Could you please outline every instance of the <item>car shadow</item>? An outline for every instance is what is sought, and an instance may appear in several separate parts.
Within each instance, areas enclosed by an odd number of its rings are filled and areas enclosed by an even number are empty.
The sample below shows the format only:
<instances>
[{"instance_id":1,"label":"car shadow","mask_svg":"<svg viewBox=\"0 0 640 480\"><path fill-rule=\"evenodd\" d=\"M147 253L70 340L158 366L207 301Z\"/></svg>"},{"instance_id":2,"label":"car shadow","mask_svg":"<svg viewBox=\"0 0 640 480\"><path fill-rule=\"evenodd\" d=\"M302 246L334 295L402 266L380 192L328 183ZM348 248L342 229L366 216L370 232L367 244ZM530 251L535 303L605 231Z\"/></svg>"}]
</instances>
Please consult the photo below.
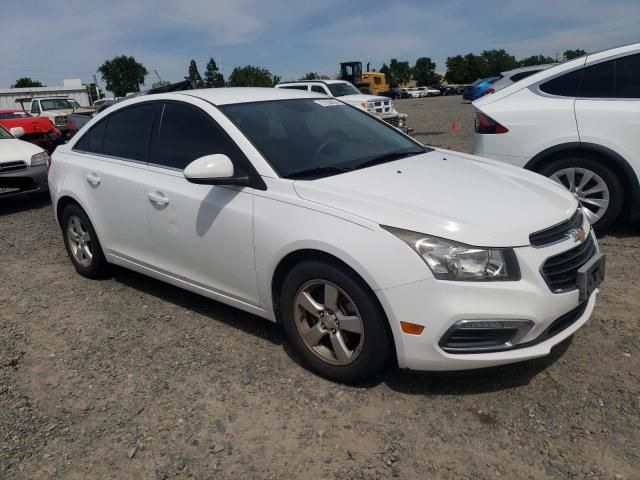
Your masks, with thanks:
<instances>
[{"instance_id":1,"label":"car shadow","mask_svg":"<svg viewBox=\"0 0 640 480\"><path fill-rule=\"evenodd\" d=\"M384 384L392 390L404 394L430 396L479 394L511 389L526 385L537 375L542 372L560 358L569 347L572 337L569 338L554 348L549 356L510 365L463 372L445 372L431 373L400 370L393 361L372 381L351 386L358 388L367 389ZM127 286L183 308L193 311L214 321L222 323L282 347L287 356L300 367L312 375L316 375L288 345L284 332L280 325L251 314L127 269L113 266L111 278Z\"/></svg>"},{"instance_id":2,"label":"car shadow","mask_svg":"<svg viewBox=\"0 0 640 480\"><path fill-rule=\"evenodd\" d=\"M640 236L640 222L620 222L609 230L605 235L607 235L619 238L634 237ZM601 237L599 234L599 238Z\"/></svg>"},{"instance_id":3,"label":"car shadow","mask_svg":"<svg viewBox=\"0 0 640 480\"><path fill-rule=\"evenodd\" d=\"M5 198L0 197L0 216L9 215L42 208L51 205L51 201L49 197L43 195L34 197L24 194Z\"/></svg>"}]
</instances>

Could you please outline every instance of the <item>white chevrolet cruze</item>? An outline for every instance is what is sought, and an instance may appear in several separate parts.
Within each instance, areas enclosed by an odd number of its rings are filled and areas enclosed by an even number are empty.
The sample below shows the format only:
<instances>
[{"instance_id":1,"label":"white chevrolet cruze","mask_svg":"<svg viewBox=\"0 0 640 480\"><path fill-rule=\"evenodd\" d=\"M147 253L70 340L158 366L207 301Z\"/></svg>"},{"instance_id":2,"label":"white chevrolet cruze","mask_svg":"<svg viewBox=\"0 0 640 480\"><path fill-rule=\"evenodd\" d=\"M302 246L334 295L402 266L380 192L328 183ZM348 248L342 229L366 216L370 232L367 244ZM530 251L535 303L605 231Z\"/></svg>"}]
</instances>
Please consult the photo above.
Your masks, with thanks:
<instances>
[{"instance_id":1,"label":"white chevrolet cruze","mask_svg":"<svg viewBox=\"0 0 640 480\"><path fill-rule=\"evenodd\" d=\"M48 177L55 211L70 259L79 273L90 278L103 275L108 264L118 264L282 324L294 349L309 366L326 377L345 382L360 381L376 373L388 360L395 359L400 368L436 371L472 369L509 363L547 355L552 347L579 330L592 313L605 264L589 224L571 193L539 175L488 160L423 146L375 117L335 99L298 91L248 88L199 90L145 96L125 101L95 117L68 143L55 151Z\"/></svg>"}]
</instances>

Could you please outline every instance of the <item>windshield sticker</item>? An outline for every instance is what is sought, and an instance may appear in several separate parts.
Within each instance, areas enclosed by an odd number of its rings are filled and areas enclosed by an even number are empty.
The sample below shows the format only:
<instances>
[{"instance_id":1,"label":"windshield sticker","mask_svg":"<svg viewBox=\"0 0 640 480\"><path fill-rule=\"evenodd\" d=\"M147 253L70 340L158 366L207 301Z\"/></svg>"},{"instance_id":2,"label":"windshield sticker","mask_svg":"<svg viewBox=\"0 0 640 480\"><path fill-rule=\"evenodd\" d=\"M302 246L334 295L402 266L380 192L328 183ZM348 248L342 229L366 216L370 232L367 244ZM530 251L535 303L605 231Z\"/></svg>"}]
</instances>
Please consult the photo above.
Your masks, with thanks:
<instances>
[{"instance_id":1,"label":"windshield sticker","mask_svg":"<svg viewBox=\"0 0 640 480\"><path fill-rule=\"evenodd\" d=\"M316 103L324 107L334 106L338 106L343 105L340 101L333 99L330 99L326 100L315 100L315 104Z\"/></svg>"}]
</instances>

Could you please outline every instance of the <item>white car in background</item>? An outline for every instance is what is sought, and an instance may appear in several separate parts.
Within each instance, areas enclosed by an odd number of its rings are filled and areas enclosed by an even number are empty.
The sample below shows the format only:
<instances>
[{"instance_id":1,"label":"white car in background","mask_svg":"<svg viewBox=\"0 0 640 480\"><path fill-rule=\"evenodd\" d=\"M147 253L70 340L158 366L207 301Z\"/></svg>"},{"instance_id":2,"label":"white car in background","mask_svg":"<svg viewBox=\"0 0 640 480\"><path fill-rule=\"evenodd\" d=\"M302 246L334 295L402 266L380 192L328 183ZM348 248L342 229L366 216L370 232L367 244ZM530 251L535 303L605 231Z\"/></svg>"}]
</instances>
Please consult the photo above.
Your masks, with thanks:
<instances>
[{"instance_id":1,"label":"white car in background","mask_svg":"<svg viewBox=\"0 0 640 480\"><path fill-rule=\"evenodd\" d=\"M125 100L93 118L71 141L55 150L49 175L54 210L70 260L80 274L93 278L104 274L108 263L120 265L282 324L294 351L314 370L336 381L357 382L376 374L393 357L401 368L441 371L481 368L549 355L551 348L577 331L591 315L604 266L597 242L573 195L541 176L492 161L425 146L359 109L318 93L283 89L227 88L156 94Z\"/></svg>"},{"instance_id":2,"label":"white car in background","mask_svg":"<svg viewBox=\"0 0 640 480\"><path fill-rule=\"evenodd\" d=\"M24 135L24 129L20 127L14 127L9 130L0 125L0 198L27 193L32 194L48 193L47 178L47 168L50 156L41 148L31 143L23 141L17 138Z\"/></svg>"},{"instance_id":3,"label":"white car in background","mask_svg":"<svg viewBox=\"0 0 640 480\"><path fill-rule=\"evenodd\" d=\"M544 64L532 66L522 67L500 73L500 79L493 83L489 89L491 93L496 92L530 76L534 74L547 69L558 64L552 63L554 64Z\"/></svg>"},{"instance_id":4,"label":"white car in background","mask_svg":"<svg viewBox=\"0 0 640 480\"><path fill-rule=\"evenodd\" d=\"M478 99L473 104L477 111L473 153L538 172L552 179L569 190L580 204L589 220L597 229L604 230L615 222L621 215L633 221L640 218L640 42L592 54L546 69L490 95Z\"/></svg>"},{"instance_id":5,"label":"white car in background","mask_svg":"<svg viewBox=\"0 0 640 480\"><path fill-rule=\"evenodd\" d=\"M435 96L441 96L441 91L435 88L431 87L423 87L425 88L424 93L425 91L424 96L428 97Z\"/></svg>"}]
</instances>

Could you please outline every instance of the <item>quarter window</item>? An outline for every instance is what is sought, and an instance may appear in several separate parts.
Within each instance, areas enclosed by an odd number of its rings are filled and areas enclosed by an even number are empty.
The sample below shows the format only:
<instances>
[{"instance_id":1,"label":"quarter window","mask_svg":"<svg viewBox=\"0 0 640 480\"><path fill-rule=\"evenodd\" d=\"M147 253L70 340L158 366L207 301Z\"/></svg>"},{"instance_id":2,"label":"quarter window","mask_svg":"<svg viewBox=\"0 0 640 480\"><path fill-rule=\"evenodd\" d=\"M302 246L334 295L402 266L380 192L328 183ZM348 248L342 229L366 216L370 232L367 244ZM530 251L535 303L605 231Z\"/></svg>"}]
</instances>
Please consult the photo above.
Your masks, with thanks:
<instances>
[{"instance_id":1,"label":"quarter window","mask_svg":"<svg viewBox=\"0 0 640 480\"><path fill-rule=\"evenodd\" d=\"M576 97L578 92L580 81L582 74L582 69L579 69L552 79L540 85L540 91L553 95L569 97Z\"/></svg>"},{"instance_id":2,"label":"quarter window","mask_svg":"<svg viewBox=\"0 0 640 480\"><path fill-rule=\"evenodd\" d=\"M106 129L108 119L106 119L101 121L91 128L75 145L74 149L90 153L102 154L103 150L104 136Z\"/></svg>"},{"instance_id":3,"label":"quarter window","mask_svg":"<svg viewBox=\"0 0 640 480\"><path fill-rule=\"evenodd\" d=\"M582 98L609 98L614 97L615 60L600 63L584 68L582 79L579 90L578 96Z\"/></svg>"},{"instance_id":4,"label":"quarter window","mask_svg":"<svg viewBox=\"0 0 640 480\"><path fill-rule=\"evenodd\" d=\"M195 107L183 104L173 103L167 103L164 108L159 133L158 151L156 161L151 162L164 166L182 170L195 159L210 154L225 154L233 160L238 159L241 154L237 146L207 113Z\"/></svg>"},{"instance_id":5,"label":"quarter window","mask_svg":"<svg viewBox=\"0 0 640 480\"><path fill-rule=\"evenodd\" d=\"M139 161L146 161L148 156L148 148L152 126L154 109L155 105L151 103L145 103L145 104L134 106L117 111L108 116L102 151L106 155Z\"/></svg>"},{"instance_id":6,"label":"quarter window","mask_svg":"<svg viewBox=\"0 0 640 480\"><path fill-rule=\"evenodd\" d=\"M311 91L318 93L325 94L326 96L326 92L325 89L321 86L316 85L312 85L311 87Z\"/></svg>"},{"instance_id":7,"label":"quarter window","mask_svg":"<svg viewBox=\"0 0 640 480\"><path fill-rule=\"evenodd\" d=\"M636 54L616 60L616 85L615 96L618 98L640 98L640 54Z\"/></svg>"}]
</instances>

